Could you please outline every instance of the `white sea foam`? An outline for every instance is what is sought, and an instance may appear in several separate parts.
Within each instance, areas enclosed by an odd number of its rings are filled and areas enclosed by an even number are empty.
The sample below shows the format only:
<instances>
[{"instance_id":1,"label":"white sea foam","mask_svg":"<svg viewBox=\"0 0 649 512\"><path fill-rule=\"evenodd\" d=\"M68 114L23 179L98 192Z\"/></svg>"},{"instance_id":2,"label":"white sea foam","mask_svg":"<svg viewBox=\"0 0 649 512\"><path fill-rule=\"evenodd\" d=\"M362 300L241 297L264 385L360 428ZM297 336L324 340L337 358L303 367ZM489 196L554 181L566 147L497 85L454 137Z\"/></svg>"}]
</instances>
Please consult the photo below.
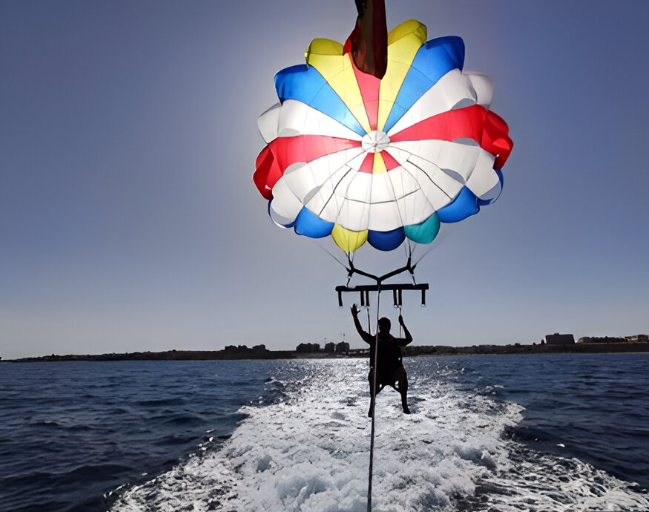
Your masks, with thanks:
<instances>
[{"instance_id":1,"label":"white sea foam","mask_svg":"<svg viewBox=\"0 0 649 512\"><path fill-rule=\"evenodd\" d=\"M602 510L649 511L649 499L627 484L578 460L538 453L502 435L505 429L521 421L521 407L497 402L484 393L468 392L456 386L444 366L440 365L428 375L411 375L410 403L413 415L401 414L399 395L389 388L378 396L373 484L373 510L377 512L448 511L454 510L508 512L513 511L556 512ZM186 510L201 511L215 510L243 512L362 512L366 511L370 436L370 420L366 417L368 402L365 361L319 361L298 363L307 366L310 374L299 383L272 381L268 385L283 388L283 398L269 405L244 407L247 417L219 450L207 450L146 484L129 489L113 507L113 512L172 511Z\"/></svg>"}]
</instances>

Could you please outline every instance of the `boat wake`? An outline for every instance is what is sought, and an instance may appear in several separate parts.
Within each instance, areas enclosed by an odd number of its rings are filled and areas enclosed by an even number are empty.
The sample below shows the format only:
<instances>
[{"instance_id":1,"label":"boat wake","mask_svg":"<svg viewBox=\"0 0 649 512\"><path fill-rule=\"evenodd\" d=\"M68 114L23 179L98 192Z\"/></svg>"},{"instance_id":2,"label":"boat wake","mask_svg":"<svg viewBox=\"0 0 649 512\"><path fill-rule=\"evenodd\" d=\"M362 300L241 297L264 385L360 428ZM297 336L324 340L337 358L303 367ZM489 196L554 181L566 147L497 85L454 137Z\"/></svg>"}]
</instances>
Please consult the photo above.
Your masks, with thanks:
<instances>
[{"instance_id":1,"label":"boat wake","mask_svg":"<svg viewBox=\"0 0 649 512\"><path fill-rule=\"evenodd\" d=\"M410 373L410 415L402 415L399 395L388 388L378 396L373 481L373 510L377 512L433 511L548 512L607 510L632 511L649 510L649 497L636 485L618 479L579 460L535 451L507 435L507 430L521 422L522 407L498 399L490 387L469 390L457 384L456 377L466 369L446 365L439 357L407 361ZM267 393L255 404L242 408L247 416L223 444L201 446L199 452L151 481L119 491L112 512L239 511L366 512L371 420L366 416L369 403L366 361L348 360L300 361L288 366L267 383Z\"/></svg>"}]
</instances>

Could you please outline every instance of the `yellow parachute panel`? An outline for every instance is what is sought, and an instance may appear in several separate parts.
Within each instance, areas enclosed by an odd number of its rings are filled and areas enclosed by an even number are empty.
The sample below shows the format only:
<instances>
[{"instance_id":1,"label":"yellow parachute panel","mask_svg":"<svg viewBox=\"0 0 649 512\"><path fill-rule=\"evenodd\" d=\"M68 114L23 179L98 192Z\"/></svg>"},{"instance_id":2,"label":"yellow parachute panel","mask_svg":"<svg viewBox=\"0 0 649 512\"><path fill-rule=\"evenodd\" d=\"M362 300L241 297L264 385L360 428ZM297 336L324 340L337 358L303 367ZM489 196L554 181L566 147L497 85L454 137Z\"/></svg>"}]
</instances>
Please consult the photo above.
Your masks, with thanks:
<instances>
[{"instance_id":1,"label":"yellow parachute panel","mask_svg":"<svg viewBox=\"0 0 649 512\"><path fill-rule=\"evenodd\" d=\"M346 105L365 131L369 133L371 130L369 121L359 86L356 79L350 56L343 54L343 46L339 43L326 39L314 39L311 43L305 54L307 65L315 67Z\"/></svg>"},{"instance_id":2,"label":"yellow parachute panel","mask_svg":"<svg viewBox=\"0 0 649 512\"><path fill-rule=\"evenodd\" d=\"M331 235L337 245L346 253L350 253L358 249L367 241L368 234L368 230L358 231L351 231L337 224L333 228Z\"/></svg>"},{"instance_id":3,"label":"yellow parachute panel","mask_svg":"<svg viewBox=\"0 0 649 512\"><path fill-rule=\"evenodd\" d=\"M381 81L379 101L378 124L378 129L382 130L386 122L402 84L419 49L426 42L427 32L425 25L415 20L409 20L396 27L388 34L388 60L386 73Z\"/></svg>"},{"instance_id":4,"label":"yellow parachute panel","mask_svg":"<svg viewBox=\"0 0 649 512\"><path fill-rule=\"evenodd\" d=\"M387 172L387 170L384 159L383 158L380 154L381 153L374 153L374 160L372 173L375 174L383 173Z\"/></svg>"}]
</instances>

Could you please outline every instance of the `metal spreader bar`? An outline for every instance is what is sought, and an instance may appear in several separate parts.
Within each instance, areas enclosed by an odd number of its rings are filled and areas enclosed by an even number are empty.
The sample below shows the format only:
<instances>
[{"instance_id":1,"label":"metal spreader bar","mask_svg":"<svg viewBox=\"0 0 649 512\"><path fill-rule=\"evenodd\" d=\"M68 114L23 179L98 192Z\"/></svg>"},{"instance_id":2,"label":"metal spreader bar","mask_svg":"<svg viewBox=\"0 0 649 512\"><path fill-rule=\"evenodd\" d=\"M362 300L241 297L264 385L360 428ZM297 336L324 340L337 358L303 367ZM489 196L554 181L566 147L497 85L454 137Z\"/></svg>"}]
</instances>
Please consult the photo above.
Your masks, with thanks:
<instances>
[{"instance_id":1,"label":"metal spreader bar","mask_svg":"<svg viewBox=\"0 0 649 512\"><path fill-rule=\"evenodd\" d=\"M359 285L354 287L342 286L337 286L335 289L338 295L338 301L339 307L343 306L342 294L350 292L359 293L361 306L370 306L369 302L370 292L386 291L391 290L393 294L394 307L402 305L402 291L413 291L411 290L421 291L421 305L426 306L426 292L429 288L428 283L416 284L407 283L401 284L385 284L365 285Z\"/></svg>"}]
</instances>

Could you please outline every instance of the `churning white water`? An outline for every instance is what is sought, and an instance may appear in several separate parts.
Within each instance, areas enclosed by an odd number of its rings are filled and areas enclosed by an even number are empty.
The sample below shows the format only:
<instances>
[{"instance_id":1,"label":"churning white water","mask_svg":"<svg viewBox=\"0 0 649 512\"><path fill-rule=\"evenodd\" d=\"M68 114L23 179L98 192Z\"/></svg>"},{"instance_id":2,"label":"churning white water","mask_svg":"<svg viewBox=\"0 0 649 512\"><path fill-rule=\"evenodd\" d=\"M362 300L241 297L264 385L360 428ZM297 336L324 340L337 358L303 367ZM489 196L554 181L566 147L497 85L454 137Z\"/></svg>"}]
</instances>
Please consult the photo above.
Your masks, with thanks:
<instances>
[{"instance_id":1,"label":"churning white water","mask_svg":"<svg viewBox=\"0 0 649 512\"><path fill-rule=\"evenodd\" d=\"M373 485L373 510L377 512L456 511L511 512L515 511L554 512L605 510L620 511L649 511L649 498L633 486L579 460L537 452L503 434L522 419L522 407L496 399L488 386L474 392L458 386L454 379L462 369L446 366L443 358L427 358L416 363L405 361L410 374L410 415L402 414L398 394L389 388L378 395ZM366 512L371 419L366 416L369 401L366 360L329 360L295 362L300 371L277 376L266 384L269 396L242 408L247 417L221 446L201 446L199 453L147 483L129 488L112 507L114 512L156 511L165 512L190 511L283 512Z\"/></svg>"}]
</instances>

